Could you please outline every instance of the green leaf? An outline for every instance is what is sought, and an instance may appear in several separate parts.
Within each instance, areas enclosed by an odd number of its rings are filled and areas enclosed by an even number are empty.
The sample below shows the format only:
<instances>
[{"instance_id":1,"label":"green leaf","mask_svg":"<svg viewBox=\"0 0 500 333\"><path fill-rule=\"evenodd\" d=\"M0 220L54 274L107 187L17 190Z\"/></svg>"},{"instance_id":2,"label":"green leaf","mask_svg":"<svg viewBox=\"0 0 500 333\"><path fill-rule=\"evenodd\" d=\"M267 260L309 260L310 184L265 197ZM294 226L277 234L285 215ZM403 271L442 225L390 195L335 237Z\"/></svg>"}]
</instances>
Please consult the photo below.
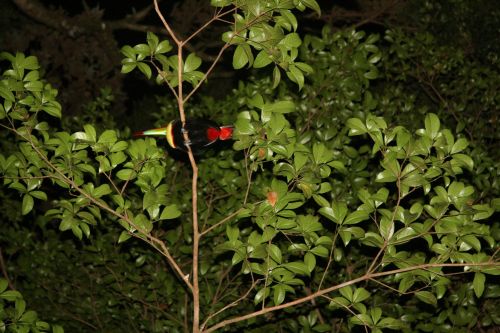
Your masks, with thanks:
<instances>
[{"instance_id":1,"label":"green leaf","mask_svg":"<svg viewBox=\"0 0 500 333\"><path fill-rule=\"evenodd\" d=\"M364 236L361 240L362 243L366 245L380 248L384 244L384 240L383 239L379 234L372 232L366 232Z\"/></svg>"},{"instance_id":2,"label":"green leaf","mask_svg":"<svg viewBox=\"0 0 500 333\"><path fill-rule=\"evenodd\" d=\"M233 55L233 59L232 64L234 69L240 69L244 67L248 62L249 60L245 51L243 45L238 45Z\"/></svg>"},{"instance_id":3,"label":"green leaf","mask_svg":"<svg viewBox=\"0 0 500 333\"><path fill-rule=\"evenodd\" d=\"M31 191L29 194L35 198L46 201L47 199L47 194L45 192L36 190L37 191Z\"/></svg>"},{"instance_id":4,"label":"green leaf","mask_svg":"<svg viewBox=\"0 0 500 333\"><path fill-rule=\"evenodd\" d=\"M46 322L37 320L35 324L37 329L39 329L41 331L48 331L50 329L50 325Z\"/></svg>"},{"instance_id":5,"label":"green leaf","mask_svg":"<svg viewBox=\"0 0 500 333\"><path fill-rule=\"evenodd\" d=\"M376 175L376 181L379 182L393 182L397 180L397 176L396 176L389 170L384 170Z\"/></svg>"},{"instance_id":6,"label":"green leaf","mask_svg":"<svg viewBox=\"0 0 500 333\"><path fill-rule=\"evenodd\" d=\"M335 308L343 308L348 307L351 303L350 301L343 297L334 297L329 304L330 307Z\"/></svg>"},{"instance_id":7,"label":"green leaf","mask_svg":"<svg viewBox=\"0 0 500 333\"><path fill-rule=\"evenodd\" d=\"M113 145L110 149L110 152L120 152L128 148L128 143L125 141L119 141ZM122 162L114 164L113 162L113 165L119 164ZM111 159L113 159L112 157Z\"/></svg>"},{"instance_id":8,"label":"green leaf","mask_svg":"<svg viewBox=\"0 0 500 333\"><path fill-rule=\"evenodd\" d=\"M298 33L293 33L287 34L280 42L279 44L285 45L288 48L296 48L300 46L302 42Z\"/></svg>"},{"instance_id":9,"label":"green leaf","mask_svg":"<svg viewBox=\"0 0 500 333\"><path fill-rule=\"evenodd\" d=\"M280 13L290 25L292 27L293 31L296 31L298 26L297 18L295 16L290 10L279 10Z\"/></svg>"},{"instance_id":10,"label":"green leaf","mask_svg":"<svg viewBox=\"0 0 500 333\"><path fill-rule=\"evenodd\" d=\"M197 69L201 66L202 62L201 58L195 55L195 53L190 53L192 54L189 54L185 61L184 66L184 72L186 73L191 72Z\"/></svg>"},{"instance_id":11,"label":"green leaf","mask_svg":"<svg viewBox=\"0 0 500 333\"><path fill-rule=\"evenodd\" d=\"M84 130L87 137L86 136L86 140L91 142L94 143L97 141L97 136L95 128L91 125L89 124L85 124L84 126Z\"/></svg>"},{"instance_id":12,"label":"green leaf","mask_svg":"<svg viewBox=\"0 0 500 333\"><path fill-rule=\"evenodd\" d=\"M266 66L273 62L272 58L265 50L261 50L257 55L253 64L253 67L256 68L261 68Z\"/></svg>"},{"instance_id":13,"label":"green leaf","mask_svg":"<svg viewBox=\"0 0 500 333\"><path fill-rule=\"evenodd\" d=\"M326 217L332 221L339 224L341 223L336 221L338 221L335 216L333 209L330 207L321 207L318 212L322 215Z\"/></svg>"},{"instance_id":14,"label":"green leaf","mask_svg":"<svg viewBox=\"0 0 500 333\"><path fill-rule=\"evenodd\" d=\"M281 114L287 113L294 112L296 109L295 105L293 101L277 101L279 102L272 103L268 103L264 104L262 108L262 112L266 112L273 113L273 112L278 113L283 113Z\"/></svg>"},{"instance_id":15,"label":"green leaf","mask_svg":"<svg viewBox=\"0 0 500 333\"><path fill-rule=\"evenodd\" d=\"M320 208L319 213L324 216L328 218L334 222L338 224L342 224L347 213L347 206L345 202L334 202L332 207L324 207Z\"/></svg>"},{"instance_id":16,"label":"green leaf","mask_svg":"<svg viewBox=\"0 0 500 333\"><path fill-rule=\"evenodd\" d=\"M318 205L322 207L329 207L330 205L330 204L325 198L320 195L315 194L314 193L313 198ZM325 213L328 214L332 215L332 211L329 211Z\"/></svg>"},{"instance_id":17,"label":"green leaf","mask_svg":"<svg viewBox=\"0 0 500 333\"><path fill-rule=\"evenodd\" d=\"M153 228L153 225L151 221L143 214L138 214L138 215L134 217L133 221L135 225L139 228L139 230L145 233L150 233Z\"/></svg>"},{"instance_id":18,"label":"green leaf","mask_svg":"<svg viewBox=\"0 0 500 333\"><path fill-rule=\"evenodd\" d=\"M474 215L473 216L473 220L475 221L489 218L494 212L494 209L488 205L473 205L472 207L475 211Z\"/></svg>"},{"instance_id":19,"label":"green leaf","mask_svg":"<svg viewBox=\"0 0 500 333\"><path fill-rule=\"evenodd\" d=\"M132 236L127 230L123 230L120 234L120 235L118 239L118 244L122 243L131 238Z\"/></svg>"},{"instance_id":20,"label":"green leaf","mask_svg":"<svg viewBox=\"0 0 500 333\"><path fill-rule=\"evenodd\" d=\"M463 150L468 147L468 142L466 139L462 138L458 139L453 145L450 154L455 154Z\"/></svg>"},{"instance_id":21,"label":"green leaf","mask_svg":"<svg viewBox=\"0 0 500 333\"><path fill-rule=\"evenodd\" d=\"M480 298L483 294L485 286L485 274L484 274L480 272L476 272L474 276L473 285L473 287L476 297Z\"/></svg>"},{"instance_id":22,"label":"green leaf","mask_svg":"<svg viewBox=\"0 0 500 333\"><path fill-rule=\"evenodd\" d=\"M368 130L366 126L360 119L356 118L351 118L347 120L347 126L350 130L349 129L349 134L350 136L354 136L363 134L367 133Z\"/></svg>"},{"instance_id":23,"label":"green leaf","mask_svg":"<svg viewBox=\"0 0 500 333\"><path fill-rule=\"evenodd\" d=\"M304 275L309 276L310 271L309 270L307 265L303 262L297 261L293 261L295 262L290 262L283 265L283 267L292 272L300 275Z\"/></svg>"},{"instance_id":24,"label":"green leaf","mask_svg":"<svg viewBox=\"0 0 500 333\"><path fill-rule=\"evenodd\" d=\"M216 7L224 7L229 5L233 2L230 0L211 0L210 2L211 6Z\"/></svg>"},{"instance_id":25,"label":"green leaf","mask_svg":"<svg viewBox=\"0 0 500 333\"><path fill-rule=\"evenodd\" d=\"M130 46L128 45L126 45L122 47L120 51L126 58L129 58L135 61L136 56L135 58L136 53L134 49Z\"/></svg>"},{"instance_id":26,"label":"green leaf","mask_svg":"<svg viewBox=\"0 0 500 333\"><path fill-rule=\"evenodd\" d=\"M23 197L22 204L22 215L26 215L27 214L32 210L34 205L34 201L33 197L29 194L25 194Z\"/></svg>"},{"instance_id":27,"label":"green leaf","mask_svg":"<svg viewBox=\"0 0 500 333\"><path fill-rule=\"evenodd\" d=\"M348 215L347 216L344 221L343 224L347 225L352 224L356 224L369 218L369 214L365 211L358 210L353 212Z\"/></svg>"},{"instance_id":28,"label":"green leaf","mask_svg":"<svg viewBox=\"0 0 500 333\"><path fill-rule=\"evenodd\" d=\"M8 285L8 281L5 279L0 279L0 293L2 293L7 289Z\"/></svg>"},{"instance_id":29,"label":"green leaf","mask_svg":"<svg viewBox=\"0 0 500 333\"><path fill-rule=\"evenodd\" d=\"M383 216L380 220L380 233L382 237L386 240L388 240L393 236L394 232L394 228L395 228L393 220Z\"/></svg>"},{"instance_id":30,"label":"green leaf","mask_svg":"<svg viewBox=\"0 0 500 333\"><path fill-rule=\"evenodd\" d=\"M83 234L82 230L79 224L77 223L73 223L71 226L71 230L74 235L80 240L82 240Z\"/></svg>"},{"instance_id":31,"label":"green leaf","mask_svg":"<svg viewBox=\"0 0 500 333\"><path fill-rule=\"evenodd\" d=\"M35 311L29 310L28 312L27 310L19 320L21 322L29 323L33 323L35 322L37 318L37 314Z\"/></svg>"},{"instance_id":32,"label":"green leaf","mask_svg":"<svg viewBox=\"0 0 500 333\"><path fill-rule=\"evenodd\" d=\"M0 294L0 299L4 299L8 301L13 302L17 299L22 298L22 296L18 291L14 290L6 290Z\"/></svg>"},{"instance_id":33,"label":"green leaf","mask_svg":"<svg viewBox=\"0 0 500 333\"><path fill-rule=\"evenodd\" d=\"M39 92L43 90L43 83L40 81L29 81L24 84L25 89L29 91L35 92Z\"/></svg>"},{"instance_id":34,"label":"green leaf","mask_svg":"<svg viewBox=\"0 0 500 333\"><path fill-rule=\"evenodd\" d=\"M301 0L302 3L307 7L312 9L312 10L316 11L319 16L321 15L321 10L319 4L315 1L317 0Z\"/></svg>"},{"instance_id":35,"label":"green leaf","mask_svg":"<svg viewBox=\"0 0 500 333\"><path fill-rule=\"evenodd\" d=\"M23 299L19 298L15 300L15 310L16 314L15 317L18 321L24 312L26 308L26 303Z\"/></svg>"},{"instance_id":36,"label":"green leaf","mask_svg":"<svg viewBox=\"0 0 500 333\"><path fill-rule=\"evenodd\" d=\"M317 256L325 258L328 257L329 251L327 248L321 245L318 245L310 250L310 252ZM321 236L329 239L327 240L323 239L322 242L328 242L329 245L331 243L331 239L330 239L326 236ZM321 244L321 242L316 241L316 244Z\"/></svg>"},{"instance_id":37,"label":"green leaf","mask_svg":"<svg viewBox=\"0 0 500 333\"><path fill-rule=\"evenodd\" d=\"M304 257L304 262L309 272L312 272L316 266L316 258L314 254L310 252L307 252Z\"/></svg>"},{"instance_id":38,"label":"green leaf","mask_svg":"<svg viewBox=\"0 0 500 333\"><path fill-rule=\"evenodd\" d=\"M273 244L270 244L268 248L268 251L271 258L279 264L281 264L282 260L282 254L280 249L277 245Z\"/></svg>"},{"instance_id":39,"label":"green leaf","mask_svg":"<svg viewBox=\"0 0 500 333\"><path fill-rule=\"evenodd\" d=\"M370 294L366 289L362 288L358 288L354 291L352 299L353 303L357 303L362 302L369 298L370 296Z\"/></svg>"},{"instance_id":40,"label":"green leaf","mask_svg":"<svg viewBox=\"0 0 500 333\"><path fill-rule=\"evenodd\" d=\"M182 212L178 209L176 204L172 204L164 208L160 217L160 220L169 219L174 219L180 216Z\"/></svg>"},{"instance_id":41,"label":"green leaf","mask_svg":"<svg viewBox=\"0 0 500 333\"><path fill-rule=\"evenodd\" d=\"M378 307L375 307L370 309L370 314L373 323L377 323L380 319L382 315L382 309Z\"/></svg>"},{"instance_id":42,"label":"green leaf","mask_svg":"<svg viewBox=\"0 0 500 333\"><path fill-rule=\"evenodd\" d=\"M274 292L273 293L273 300L275 305L277 305L281 304L284 300L286 295L286 291L283 285L281 284L279 284L273 287Z\"/></svg>"},{"instance_id":43,"label":"green leaf","mask_svg":"<svg viewBox=\"0 0 500 333\"><path fill-rule=\"evenodd\" d=\"M437 304L437 300L434 294L428 291L419 291L415 293L415 296L422 301L428 304L430 304L436 306Z\"/></svg>"},{"instance_id":44,"label":"green leaf","mask_svg":"<svg viewBox=\"0 0 500 333\"><path fill-rule=\"evenodd\" d=\"M52 328L52 333L64 333L64 330L62 326L58 325L53 325Z\"/></svg>"},{"instance_id":45,"label":"green leaf","mask_svg":"<svg viewBox=\"0 0 500 333\"><path fill-rule=\"evenodd\" d=\"M98 141L96 142L106 144L110 146L111 146L117 141L116 131L112 130L105 130L99 137Z\"/></svg>"},{"instance_id":46,"label":"green leaf","mask_svg":"<svg viewBox=\"0 0 500 333\"><path fill-rule=\"evenodd\" d=\"M71 229L76 222L71 216L65 216L61 221L59 226L59 230L64 231Z\"/></svg>"},{"instance_id":47,"label":"green leaf","mask_svg":"<svg viewBox=\"0 0 500 333\"><path fill-rule=\"evenodd\" d=\"M272 87L273 89L277 87L280 82L281 78L281 72L279 68L279 66L275 66L273 70L273 83Z\"/></svg>"},{"instance_id":48,"label":"green leaf","mask_svg":"<svg viewBox=\"0 0 500 333\"><path fill-rule=\"evenodd\" d=\"M389 317L385 317L387 318L382 318L377 324L378 327L386 328L399 331L405 328L406 327L403 321Z\"/></svg>"},{"instance_id":49,"label":"green leaf","mask_svg":"<svg viewBox=\"0 0 500 333\"><path fill-rule=\"evenodd\" d=\"M459 154L454 154L452 160L452 161L461 166L463 166L470 170L473 170L474 166L474 162L472 158L470 156L463 154Z\"/></svg>"},{"instance_id":50,"label":"green leaf","mask_svg":"<svg viewBox=\"0 0 500 333\"><path fill-rule=\"evenodd\" d=\"M254 304L257 304L262 302L269 296L270 290L270 289L266 287L261 289L256 293L256 294L254 298Z\"/></svg>"},{"instance_id":51,"label":"green leaf","mask_svg":"<svg viewBox=\"0 0 500 333\"><path fill-rule=\"evenodd\" d=\"M294 65L290 65L287 72L286 73L288 77L291 81L296 83L299 87L299 90L301 90L304 84L304 76L303 72Z\"/></svg>"},{"instance_id":52,"label":"green leaf","mask_svg":"<svg viewBox=\"0 0 500 333\"><path fill-rule=\"evenodd\" d=\"M430 138L435 139L437 136L439 132L440 126L440 121L437 115L433 113L428 113L425 118L425 130L427 134Z\"/></svg>"},{"instance_id":53,"label":"green leaf","mask_svg":"<svg viewBox=\"0 0 500 333\"><path fill-rule=\"evenodd\" d=\"M151 48L146 44L139 44L134 46L134 51L135 49L136 53L142 56L142 57L143 58L139 57L139 60L142 59L147 56L151 55Z\"/></svg>"},{"instance_id":54,"label":"green leaf","mask_svg":"<svg viewBox=\"0 0 500 333\"><path fill-rule=\"evenodd\" d=\"M158 200L158 195L154 189L152 189L144 193L143 200L143 210L146 210L154 206L156 206L157 207L159 205Z\"/></svg>"},{"instance_id":55,"label":"green leaf","mask_svg":"<svg viewBox=\"0 0 500 333\"><path fill-rule=\"evenodd\" d=\"M341 288L340 287L339 291L342 296L350 302L354 301L353 300L353 291L351 286L346 286Z\"/></svg>"},{"instance_id":56,"label":"green leaf","mask_svg":"<svg viewBox=\"0 0 500 333\"><path fill-rule=\"evenodd\" d=\"M61 105L56 101L48 101L42 108L42 110L46 112L48 114L54 117L61 118Z\"/></svg>"},{"instance_id":57,"label":"green leaf","mask_svg":"<svg viewBox=\"0 0 500 333\"><path fill-rule=\"evenodd\" d=\"M137 66L142 73L149 79L151 78L152 72L152 71L149 65L143 62L137 62Z\"/></svg>"},{"instance_id":58,"label":"green leaf","mask_svg":"<svg viewBox=\"0 0 500 333\"><path fill-rule=\"evenodd\" d=\"M363 75L366 79L373 80L377 78L378 76L378 72L376 68L373 68L373 69L366 72Z\"/></svg>"},{"instance_id":59,"label":"green leaf","mask_svg":"<svg viewBox=\"0 0 500 333\"><path fill-rule=\"evenodd\" d=\"M121 72L122 74L126 74L130 72L136 68L138 63L134 61L133 62L128 61L128 62L122 63Z\"/></svg>"},{"instance_id":60,"label":"green leaf","mask_svg":"<svg viewBox=\"0 0 500 333\"><path fill-rule=\"evenodd\" d=\"M314 69L309 65L305 63L301 62L294 62L295 66L303 72L307 74L310 74L314 72Z\"/></svg>"},{"instance_id":61,"label":"green leaf","mask_svg":"<svg viewBox=\"0 0 500 333\"><path fill-rule=\"evenodd\" d=\"M23 66L26 69L31 70L35 70L40 68L37 58L34 56L29 56L24 59Z\"/></svg>"},{"instance_id":62,"label":"green leaf","mask_svg":"<svg viewBox=\"0 0 500 333\"><path fill-rule=\"evenodd\" d=\"M110 194L112 191L109 185L107 184L103 184L96 188L91 193L93 197L98 198L102 197L102 196Z\"/></svg>"},{"instance_id":63,"label":"green leaf","mask_svg":"<svg viewBox=\"0 0 500 333\"><path fill-rule=\"evenodd\" d=\"M28 73L23 79L23 81L38 81L40 77L39 72L40 71L35 70L28 72Z\"/></svg>"},{"instance_id":64,"label":"green leaf","mask_svg":"<svg viewBox=\"0 0 500 333\"><path fill-rule=\"evenodd\" d=\"M164 40L160 42L155 50L155 54L162 54L168 52L172 49L172 47L168 40Z\"/></svg>"},{"instance_id":65,"label":"green leaf","mask_svg":"<svg viewBox=\"0 0 500 333\"><path fill-rule=\"evenodd\" d=\"M279 218L278 221L278 223L276 225L276 229L281 230L288 230L293 228L297 226L297 224L294 220L290 219Z\"/></svg>"},{"instance_id":66,"label":"green leaf","mask_svg":"<svg viewBox=\"0 0 500 333\"><path fill-rule=\"evenodd\" d=\"M146 37L148 45L150 50L156 50L157 47L159 43L159 38L153 33L149 31L147 33L147 37Z\"/></svg>"},{"instance_id":67,"label":"green leaf","mask_svg":"<svg viewBox=\"0 0 500 333\"><path fill-rule=\"evenodd\" d=\"M134 170L130 169L122 169L117 172L116 176L120 179L125 181L133 179L137 176L137 174Z\"/></svg>"},{"instance_id":68,"label":"green leaf","mask_svg":"<svg viewBox=\"0 0 500 333\"><path fill-rule=\"evenodd\" d=\"M15 102L15 97L13 93L8 89L5 87L1 85L0 86L0 97L4 98L6 100L11 102Z\"/></svg>"}]
</instances>

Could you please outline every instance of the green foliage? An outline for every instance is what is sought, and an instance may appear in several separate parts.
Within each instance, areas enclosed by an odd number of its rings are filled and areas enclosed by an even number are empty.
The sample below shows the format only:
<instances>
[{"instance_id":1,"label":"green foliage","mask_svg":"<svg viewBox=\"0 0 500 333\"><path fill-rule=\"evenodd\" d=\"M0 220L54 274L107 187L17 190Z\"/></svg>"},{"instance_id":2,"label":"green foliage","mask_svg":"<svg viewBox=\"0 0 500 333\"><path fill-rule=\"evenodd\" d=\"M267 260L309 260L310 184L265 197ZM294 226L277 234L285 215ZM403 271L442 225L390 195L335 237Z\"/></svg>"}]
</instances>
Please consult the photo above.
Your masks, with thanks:
<instances>
[{"instance_id":1,"label":"green foliage","mask_svg":"<svg viewBox=\"0 0 500 333\"><path fill-rule=\"evenodd\" d=\"M291 81L297 84L300 90L304 85L304 77L314 71L307 63L297 61L298 51L302 41L296 30L298 25L296 17L292 11L294 9L305 10L307 6L320 14L320 8L315 0L299 1L271 1L240 1L233 16L234 20L231 30L224 33L221 39L226 43L221 51L230 46L235 46L232 63L234 69L241 69L247 66L251 68L262 68L274 63L273 80L276 87L281 79L282 69ZM158 71L156 79L157 83L165 82L172 88L177 87L179 83L178 68L181 63L182 73L182 80L188 82L194 87L206 79L205 73L197 70L202 64L202 59L192 53L180 61L177 54L168 56L165 54L173 49L168 40L161 41L153 32L147 32L147 44L139 44L132 47L127 45L121 48L121 52L125 57L122 61L122 73L128 73L137 68L149 79L152 75L151 65ZM212 1L212 6L221 8L234 5L231 1ZM220 14L217 18L225 16Z\"/></svg>"},{"instance_id":2,"label":"green foliage","mask_svg":"<svg viewBox=\"0 0 500 333\"><path fill-rule=\"evenodd\" d=\"M472 2L464 0L428 0L423 2L417 1L412 3L413 8L410 12L418 13L416 20L419 24L419 30L426 30L432 33L439 41L439 43L460 48L472 54L483 62L490 62L498 64L499 59L498 56L500 50L497 42L496 28L500 23L500 11L498 7L495 3L487 0L480 0Z\"/></svg>"},{"instance_id":3,"label":"green foliage","mask_svg":"<svg viewBox=\"0 0 500 333\"><path fill-rule=\"evenodd\" d=\"M351 29L333 32L325 26L320 36L299 37L293 8L320 10L315 1L243 1L233 15L236 24L223 37L227 47L234 45L233 68L262 68L274 63L272 77L243 82L225 99L200 98L198 104L190 104L189 117L209 117L235 123L233 149L210 151L197 159L199 173L197 214L200 230L192 231L191 171L185 163L176 161L153 138L130 140L122 132L94 124L110 99L105 91L81 119L93 120L76 128L66 124L66 131L58 128L57 92L41 78L36 58L2 53L5 65L0 86L2 127L8 148L0 154L0 168L6 192L17 193L24 222L7 226L0 239L8 243L5 254L16 259L16 270L9 270L39 309L50 303L43 316L63 321L67 330L127 331L179 332L191 329L192 291L199 295L201 323L196 329L237 331L348 332L353 330L446 331L461 332L500 325L500 319L495 311L500 293L495 279L500 273L497 254L500 237L498 220L499 200L494 195L497 184L485 185L495 175L491 164L463 132L469 125L459 126L447 113L449 105L418 104L411 91L402 88L412 70L405 60L414 59L445 73L466 69L454 84L466 86L465 77L477 66L458 55L440 69L421 53L440 54L425 36L412 37L396 31L387 31L385 47L378 36ZM185 81L195 88L205 79L202 60L192 53L180 60L169 43L148 32L145 44L123 47L122 73L136 69L168 86L176 97ZM177 114L175 101L160 99L161 111L153 117L163 124ZM14 313L24 306L17 294L0 304L14 305ZM197 252L199 286L194 291L192 263ZM291 88L280 76L282 69L300 89ZM484 100L489 111L498 96L492 92ZM244 321L233 319L246 314L264 314ZM218 8L226 7L231 1L211 1ZM493 71L484 70L484 81L492 81ZM457 91L444 89L450 102ZM32 281L39 281L46 293ZM486 89L486 84L471 89ZM228 327L226 319L235 321Z\"/></svg>"},{"instance_id":4,"label":"green foliage","mask_svg":"<svg viewBox=\"0 0 500 333\"><path fill-rule=\"evenodd\" d=\"M13 333L32 332L42 332L63 333L64 331L62 327L58 325L51 325L44 321L39 320L36 312L32 310L28 310L25 305L27 305L20 292L13 290L7 290L8 285L8 281L4 279L0 279L0 329L3 332Z\"/></svg>"},{"instance_id":5,"label":"green foliage","mask_svg":"<svg viewBox=\"0 0 500 333\"><path fill-rule=\"evenodd\" d=\"M497 66L484 64L476 58L466 54L454 46L442 45L437 42L435 37L428 33L407 34L400 30L387 32L384 40L389 41L388 56L384 57L382 62L385 83L379 97L379 107L385 118L412 128L432 109L439 113L441 121L448 124L459 133L461 145L466 137L472 149L468 149L470 155L476 162L476 168L470 171L475 175L467 180L480 189L482 198L500 196L500 187L498 181L498 173L500 168L498 151L494 145L500 139L497 122L496 107L499 103L498 80L499 70Z\"/></svg>"}]
</instances>

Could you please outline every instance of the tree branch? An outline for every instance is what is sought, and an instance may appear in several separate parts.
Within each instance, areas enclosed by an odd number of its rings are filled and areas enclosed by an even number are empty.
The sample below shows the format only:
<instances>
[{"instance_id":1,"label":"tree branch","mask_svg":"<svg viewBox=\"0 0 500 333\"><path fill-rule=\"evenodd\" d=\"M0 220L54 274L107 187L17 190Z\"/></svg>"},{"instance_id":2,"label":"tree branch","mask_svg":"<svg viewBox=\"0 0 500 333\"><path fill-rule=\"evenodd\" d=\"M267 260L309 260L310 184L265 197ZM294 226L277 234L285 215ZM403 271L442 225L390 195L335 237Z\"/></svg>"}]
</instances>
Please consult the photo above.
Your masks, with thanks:
<instances>
[{"instance_id":1,"label":"tree branch","mask_svg":"<svg viewBox=\"0 0 500 333\"><path fill-rule=\"evenodd\" d=\"M69 185L73 189L77 191L81 195L87 199L94 205L116 217L124 221L142 234L145 238L140 237L134 233L131 234L144 240L155 248L158 249L155 244L159 245L161 250L160 253L166 257L169 264L177 273L188 287L191 291L193 287L188 279L188 275L184 273L170 253L164 242L148 233L141 231L141 228L134 223L128 216L127 214L123 215L118 212L107 205L101 200L96 199L80 187L70 178L50 161L47 156L42 153L33 141L31 137L31 133L25 136L14 128L9 128L14 133L28 142L36 153L43 161L47 167L53 170L57 176L54 177Z\"/></svg>"},{"instance_id":2,"label":"tree branch","mask_svg":"<svg viewBox=\"0 0 500 333\"><path fill-rule=\"evenodd\" d=\"M55 29L60 29L65 24L63 23L68 21L63 19L59 16L53 14L55 12L47 10L45 6L36 0L12 0L15 5L26 15L40 23L46 25Z\"/></svg>"},{"instance_id":3,"label":"tree branch","mask_svg":"<svg viewBox=\"0 0 500 333\"><path fill-rule=\"evenodd\" d=\"M199 332L200 313L199 296L199 276L198 272L199 260L199 247L200 235L198 223L198 209L197 205L198 197L197 192L198 168L192 151L190 145L186 145L188 150L188 155L191 166L193 172L192 177L192 212L193 234L192 274L193 319L192 329L193 333ZM178 38L162 14L158 4L158 0L154 0L154 7L156 12L166 29L177 46L178 62L178 83L177 98L181 122L184 130L186 119L184 105L187 99L184 99L183 92L183 46L186 44ZM189 135L188 131L183 131L185 142L189 142Z\"/></svg>"},{"instance_id":4,"label":"tree branch","mask_svg":"<svg viewBox=\"0 0 500 333\"><path fill-rule=\"evenodd\" d=\"M362 276L343 283L320 290L310 295L279 305L270 307L241 316L225 320L203 331L202 333L207 333L214 332L219 329L230 324L236 323L272 312L298 305L342 288L347 286L356 284L363 281L374 279L380 277L421 269L440 267L464 267L468 266L475 267L499 266L499 263L484 262L485 263L445 263L441 264L435 263L423 264L415 266L391 270L390 271L375 273L367 273Z\"/></svg>"}]
</instances>

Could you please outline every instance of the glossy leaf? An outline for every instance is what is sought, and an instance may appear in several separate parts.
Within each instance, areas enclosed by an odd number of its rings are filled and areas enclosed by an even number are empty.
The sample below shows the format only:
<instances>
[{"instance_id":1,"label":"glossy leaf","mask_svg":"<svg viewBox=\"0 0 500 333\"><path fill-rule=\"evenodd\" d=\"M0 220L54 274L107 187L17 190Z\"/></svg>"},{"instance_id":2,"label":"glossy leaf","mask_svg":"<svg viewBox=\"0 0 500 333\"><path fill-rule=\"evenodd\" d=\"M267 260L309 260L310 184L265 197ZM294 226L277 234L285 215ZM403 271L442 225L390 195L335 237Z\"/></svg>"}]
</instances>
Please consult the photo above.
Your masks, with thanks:
<instances>
[{"instance_id":1,"label":"glossy leaf","mask_svg":"<svg viewBox=\"0 0 500 333\"><path fill-rule=\"evenodd\" d=\"M176 204L172 204L167 206L163 209L163 210L160 216L160 220L167 219L174 219L180 216L181 215L181 211L179 210L178 209Z\"/></svg>"},{"instance_id":2,"label":"glossy leaf","mask_svg":"<svg viewBox=\"0 0 500 333\"><path fill-rule=\"evenodd\" d=\"M476 272L475 274L474 272L473 286L474 292L476 296L478 298L482 296L485 288L485 281L486 279L484 274L480 272Z\"/></svg>"}]
</instances>

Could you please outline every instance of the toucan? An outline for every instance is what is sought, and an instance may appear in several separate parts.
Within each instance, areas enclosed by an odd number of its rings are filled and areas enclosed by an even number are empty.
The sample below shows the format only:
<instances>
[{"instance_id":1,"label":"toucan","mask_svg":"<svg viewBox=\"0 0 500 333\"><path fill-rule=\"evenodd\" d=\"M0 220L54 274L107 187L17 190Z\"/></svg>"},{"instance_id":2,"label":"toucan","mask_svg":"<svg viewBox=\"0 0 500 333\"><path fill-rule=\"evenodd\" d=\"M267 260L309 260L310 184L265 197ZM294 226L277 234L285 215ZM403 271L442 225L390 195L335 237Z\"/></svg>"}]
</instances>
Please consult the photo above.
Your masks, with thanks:
<instances>
[{"instance_id":1,"label":"toucan","mask_svg":"<svg viewBox=\"0 0 500 333\"><path fill-rule=\"evenodd\" d=\"M218 126L214 121L203 119L186 119L184 126L180 118L172 121L165 127L135 132L132 136L136 137L149 136L165 136L170 147L187 152L190 145L192 152L200 152L206 147L219 140L228 140L232 138L233 132L233 126ZM190 141L185 141L184 132L187 132Z\"/></svg>"}]
</instances>

